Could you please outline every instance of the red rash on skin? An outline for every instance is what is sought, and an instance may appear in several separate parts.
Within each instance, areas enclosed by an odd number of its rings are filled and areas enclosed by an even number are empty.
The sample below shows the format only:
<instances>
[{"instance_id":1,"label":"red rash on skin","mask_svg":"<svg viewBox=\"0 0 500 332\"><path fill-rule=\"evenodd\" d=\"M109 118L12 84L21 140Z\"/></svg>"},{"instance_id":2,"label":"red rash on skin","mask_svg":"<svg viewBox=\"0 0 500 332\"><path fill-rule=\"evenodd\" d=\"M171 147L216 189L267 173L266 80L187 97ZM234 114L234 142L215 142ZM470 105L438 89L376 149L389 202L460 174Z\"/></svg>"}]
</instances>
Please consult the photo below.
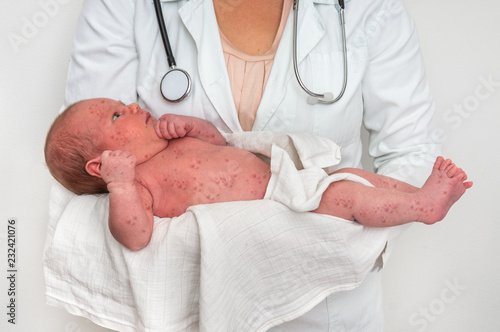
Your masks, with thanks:
<instances>
[{"instance_id":1,"label":"red rash on skin","mask_svg":"<svg viewBox=\"0 0 500 332\"><path fill-rule=\"evenodd\" d=\"M95 112L92 116L110 122L108 118L113 118L112 122L101 124L105 134L102 140L113 150L126 150L137 156L144 156L144 160L136 164L135 180L149 192L148 201L154 207L145 207L149 211L153 210L158 217L173 217L185 212L188 207L193 205L227 201L259 199L264 197L270 176L270 167L257 157L247 151L214 144L190 137L165 141L160 139L151 125L146 111L140 109L136 106L116 105L109 101L103 109ZM398 213L412 213L418 217L423 213L430 214L425 208L435 201L434 197L441 193L445 194L460 189L454 180L439 175L439 181L448 182L450 189L436 188L432 183L428 185L427 196L412 192L417 199L405 199L405 210L401 211L401 200L392 200L398 203L389 204L378 201L374 204L367 204L365 211L357 215L364 216L377 215L381 223L391 224ZM351 186L350 191L342 192L333 191L330 197L335 205L346 210L340 212L346 214L348 219L355 219L353 210L362 208L363 199L348 194L360 188ZM388 180L383 182L383 188L406 187L402 184ZM446 209L454 202L452 197L445 197L440 204ZM327 201L324 205L326 214L331 214ZM371 197L365 202L373 203L372 195L367 194L363 197ZM91 113L95 111L96 105L91 105ZM431 224L440 216L428 220ZM455 201L462 194L457 193ZM207 135L204 137L215 137L215 135ZM143 230L140 226L137 231ZM125 113L112 113L120 111Z\"/></svg>"},{"instance_id":2,"label":"red rash on skin","mask_svg":"<svg viewBox=\"0 0 500 332\"><path fill-rule=\"evenodd\" d=\"M201 161L199 159L195 159L191 162L190 166L192 169L197 170L199 169L201 165Z\"/></svg>"},{"instance_id":3,"label":"red rash on skin","mask_svg":"<svg viewBox=\"0 0 500 332\"><path fill-rule=\"evenodd\" d=\"M176 159L178 159L182 157L183 155L183 151L178 149L174 149L173 151Z\"/></svg>"}]
</instances>

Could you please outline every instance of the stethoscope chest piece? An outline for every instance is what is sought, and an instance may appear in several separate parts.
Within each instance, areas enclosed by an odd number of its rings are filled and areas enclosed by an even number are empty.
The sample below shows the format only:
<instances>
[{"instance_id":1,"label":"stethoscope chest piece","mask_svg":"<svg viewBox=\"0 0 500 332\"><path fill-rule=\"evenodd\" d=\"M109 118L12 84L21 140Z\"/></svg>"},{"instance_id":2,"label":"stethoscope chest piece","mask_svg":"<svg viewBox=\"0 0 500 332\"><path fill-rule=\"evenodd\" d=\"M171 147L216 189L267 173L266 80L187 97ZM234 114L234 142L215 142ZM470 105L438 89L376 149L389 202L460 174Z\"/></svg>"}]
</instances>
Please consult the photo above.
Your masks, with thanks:
<instances>
[{"instance_id":1,"label":"stethoscope chest piece","mask_svg":"<svg viewBox=\"0 0 500 332\"><path fill-rule=\"evenodd\" d=\"M183 100L190 94L191 90L191 79L189 75L185 70L175 67L171 67L169 71L165 74L160 84L161 93L166 100L170 102L179 102Z\"/></svg>"}]
</instances>

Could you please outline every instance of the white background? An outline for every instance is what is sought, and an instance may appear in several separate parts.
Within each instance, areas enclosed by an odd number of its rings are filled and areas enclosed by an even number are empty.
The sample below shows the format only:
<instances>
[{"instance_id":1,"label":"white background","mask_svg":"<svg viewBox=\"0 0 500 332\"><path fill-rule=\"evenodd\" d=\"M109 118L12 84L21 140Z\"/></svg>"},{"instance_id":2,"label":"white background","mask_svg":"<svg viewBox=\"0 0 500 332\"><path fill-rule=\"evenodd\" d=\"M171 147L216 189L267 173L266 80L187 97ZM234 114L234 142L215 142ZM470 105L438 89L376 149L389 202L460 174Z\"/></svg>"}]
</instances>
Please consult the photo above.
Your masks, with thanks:
<instances>
[{"instance_id":1,"label":"white background","mask_svg":"<svg viewBox=\"0 0 500 332\"><path fill-rule=\"evenodd\" d=\"M435 331L440 332L500 331L500 203L498 191L497 167L500 163L499 151L500 107L500 3L492 0L467 1L463 0L405 0L406 5L417 24L431 88L437 107L436 122L443 130L444 154L466 170L475 185L451 211L444 221L434 226L413 225L401 238L384 274L384 302L387 332ZM0 331L76 332L105 330L84 319L73 316L45 304L42 256L48 213L47 203L51 180L43 159L43 147L46 131L63 102L66 73L74 31L82 0L3 0L0 12L0 154L2 159L0 166ZM18 223L17 262L17 290L16 325L7 323L7 220L15 217ZM50 11L44 10L41 3L58 4ZM31 30L25 27L36 23Z\"/></svg>"}]
</instances>

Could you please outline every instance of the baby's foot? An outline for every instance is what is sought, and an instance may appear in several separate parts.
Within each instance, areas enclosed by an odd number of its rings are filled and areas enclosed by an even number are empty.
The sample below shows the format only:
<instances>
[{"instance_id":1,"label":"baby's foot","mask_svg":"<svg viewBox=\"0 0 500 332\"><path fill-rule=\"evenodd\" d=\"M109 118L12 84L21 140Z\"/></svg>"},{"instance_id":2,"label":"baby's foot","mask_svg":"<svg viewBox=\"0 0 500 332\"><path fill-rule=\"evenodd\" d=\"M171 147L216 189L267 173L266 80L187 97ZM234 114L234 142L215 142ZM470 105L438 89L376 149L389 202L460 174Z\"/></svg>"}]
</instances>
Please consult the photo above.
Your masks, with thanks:
<instances>
[{"instance_id":1,"label":"baby's foot","mask_svg":"<svg viewBox=\"0 0 500 332\"><path fill-rule=\"evenodd\" d=\"M449 159L445 160L441 157L437 157L431 174L421 189L418 193L421 199L415 202L413 209L420 209L421 215L418 221L421 221L427 224L432 224L443 219L452 205L472 186L472 182L466 181L467 176L463 170L459 168L453 163Z\"/></svg>"}]
</instances>

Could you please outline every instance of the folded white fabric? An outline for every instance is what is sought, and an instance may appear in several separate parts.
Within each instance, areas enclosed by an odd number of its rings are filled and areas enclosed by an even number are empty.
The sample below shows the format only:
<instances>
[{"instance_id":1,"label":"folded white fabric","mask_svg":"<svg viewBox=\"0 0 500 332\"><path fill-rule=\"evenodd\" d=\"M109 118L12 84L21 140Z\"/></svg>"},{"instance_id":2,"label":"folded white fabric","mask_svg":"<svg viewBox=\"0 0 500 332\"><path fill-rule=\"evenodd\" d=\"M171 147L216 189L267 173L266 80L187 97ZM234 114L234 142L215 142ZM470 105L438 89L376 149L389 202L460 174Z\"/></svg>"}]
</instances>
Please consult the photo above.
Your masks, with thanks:
<instances>
[{"instance_id":1,"label":"folded white fabric","mask_svg":"<svg viewBox=\"0 0 500 332\"><path fill-rule=\"evenodd\" d=\"M50 217L44 259L47 302L74 314L84 316L103 326L119 331L264 331L275 325L302 315L331 293L356 287L374 266L386 243L387 229L368 228L342 219L306 212L296 212L281 203L290 204L298 211L304 211L319 203L322 188L342 178L325 176L324 167L329 173L339 160L339 150L333 143L307 135L282 135L267 133L226 134L230 144L272 157L272 177L265 200L223 203L193 206L179 218L156 218L151 244L139 252L132 252L119 245L109 233L107 223L108 203L107 196L75 196L56 184L51 192ZM348 180L361 181L357 176L346 176ZM285 173L293 178L284 182Z\"/></svg>"}]
</instances>

